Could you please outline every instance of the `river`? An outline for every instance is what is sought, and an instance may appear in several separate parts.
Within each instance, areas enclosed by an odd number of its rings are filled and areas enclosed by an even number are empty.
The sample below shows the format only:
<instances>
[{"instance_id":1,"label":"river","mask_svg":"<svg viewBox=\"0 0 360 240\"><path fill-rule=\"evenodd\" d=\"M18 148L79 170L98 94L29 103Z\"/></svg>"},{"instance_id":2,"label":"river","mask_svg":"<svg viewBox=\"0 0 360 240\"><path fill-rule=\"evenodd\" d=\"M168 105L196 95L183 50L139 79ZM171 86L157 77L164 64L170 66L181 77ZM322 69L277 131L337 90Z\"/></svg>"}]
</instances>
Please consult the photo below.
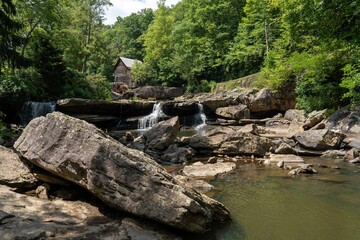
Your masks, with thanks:
<instances>
[{"instance_id":1,"label":"river","mask_svg":"<svg viewBox=\"0 0 360 240\"><path fill-rule=\"evenodd\" d=\"M252 240L313 240L360 240L360 166L353 165L336 160L327 160L319 158L305 158L306 162L314 163L319 174L293 177L287 176L288 171L272 166L259 165L252 163L240 165L237 170L210 182L217 188L210 195L224 204L231 211L232 222L218 226L204 235L187 237L187 239L210 239L239 240L243 239ZM319 168L316 164L323 164L329 168ZM341 169L332 169L336 165Z\"/></svg>"}]
</instances>

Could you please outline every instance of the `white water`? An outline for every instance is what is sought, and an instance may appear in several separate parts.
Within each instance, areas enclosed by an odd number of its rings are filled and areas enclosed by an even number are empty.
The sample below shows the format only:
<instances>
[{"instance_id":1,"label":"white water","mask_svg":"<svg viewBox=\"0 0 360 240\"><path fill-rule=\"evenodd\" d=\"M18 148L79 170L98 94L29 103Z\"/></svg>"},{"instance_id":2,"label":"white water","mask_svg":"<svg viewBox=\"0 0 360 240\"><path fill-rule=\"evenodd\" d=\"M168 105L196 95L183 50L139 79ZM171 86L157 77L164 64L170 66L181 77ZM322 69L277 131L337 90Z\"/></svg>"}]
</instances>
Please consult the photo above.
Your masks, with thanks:
<instances>
[{"instance_id":1,"label":"white water","mask_svg":"<svg viewBox=\"0 0 360 240\"><path fill-rule=\"evenodd\" d=\"M202 129L206 126L206 122L207 118L204 112L203 105L199 103L198 102L198 107L199 111L198 112L195 116L195 124L194 129L198 131Z\"/></svg>"},{"instance_id":2,"label":"white water","mask_svg":"<svg viewBox=\"0 0 360 240\"><path fill-rule=\"evenodd\" d=\"M161 103L158 103L154 104L152 113L138 120L138 129L147 129L152 127L157 124L160 118L168 117L167 116L162 110Z\"/></svg>"},{"instance_id":3,"label":"white water","mask_svg":"<svg viewBox=\"0 0 360 240\"><path fill-rule=\"evenodd\" d=\"M19 114L20 116L21 123L25 125L31 121L33 119L37 117L44 116L48 113L55 111L56 103L54 102L26 102L22 107L22 108Z\"/></svg>"}]
</instances>

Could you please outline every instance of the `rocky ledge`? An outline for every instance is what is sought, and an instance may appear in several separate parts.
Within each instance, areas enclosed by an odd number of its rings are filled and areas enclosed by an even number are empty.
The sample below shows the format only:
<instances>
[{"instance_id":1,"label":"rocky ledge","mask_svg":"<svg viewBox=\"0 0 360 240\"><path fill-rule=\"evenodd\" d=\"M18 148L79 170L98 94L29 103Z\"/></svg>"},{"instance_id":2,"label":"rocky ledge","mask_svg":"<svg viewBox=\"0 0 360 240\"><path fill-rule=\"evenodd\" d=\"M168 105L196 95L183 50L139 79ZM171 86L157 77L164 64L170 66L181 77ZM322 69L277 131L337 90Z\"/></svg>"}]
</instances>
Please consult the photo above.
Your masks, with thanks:
<instances>
[{"instance_id":1,"label":"rocky ledge","mask_svg":"<svg viewBox=\"0 0 360 240\"><path fill-rule=\"evenodd\" d=\"M183 186L179 181L175 179L162 167L147 155L137 150L128 148L105 134L94 126L83 121L58 112L54 112L44 117L37 118L30 122L14 146L27 160L53 174L76 184L85 189L111 207L141 217L157 221L169 226L191 232L204 232L213 221L223 221L229 219L229 212L222 204L190 188Z\"/></svg>"}]
</instances>

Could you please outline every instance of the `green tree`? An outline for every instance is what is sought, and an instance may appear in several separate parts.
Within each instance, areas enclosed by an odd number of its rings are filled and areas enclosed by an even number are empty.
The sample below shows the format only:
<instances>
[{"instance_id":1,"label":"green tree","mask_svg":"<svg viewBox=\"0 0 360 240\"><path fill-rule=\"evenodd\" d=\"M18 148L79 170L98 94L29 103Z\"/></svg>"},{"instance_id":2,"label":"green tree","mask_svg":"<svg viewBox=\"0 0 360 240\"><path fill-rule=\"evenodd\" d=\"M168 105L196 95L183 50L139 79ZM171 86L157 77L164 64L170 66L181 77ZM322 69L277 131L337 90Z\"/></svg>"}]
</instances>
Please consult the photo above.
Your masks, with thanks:
<instances>
[{"instance_id":1,"label":"green tree","mask_svg":"<svg viewBox=\"0 0 360 240\"><path fill-rule=\"evenodd\" d=\"M116 44L117 52L122 56L135 59L142 61L145 55L144 47L143 42L140 37L143 35L148 28L154 17L153 9L143 9L140 11L124 18L118 17L117 21L112 28L113 34L114 35L112 41Z\"/></svg>"},{"instance_id":2,"label":"green tree","mask_svg":"<svg viewBox=\"0 0 360 240\"><path fill-rule=\"evenodd\" d=\"M17 48L20 44L22 39L17 34L21 28L21 24L14 20L13 18L16 14L16 10L11 0L1 0L0 11L0 50L1 48L0 55L0 75L3 68L6 66L14 71L15 67L24 62L20 55L17 51Z\"/></svg>"},{"instance_id":3,"label":"green tree","mask_svg":"<svg viewBox=\"0 0 360 240\"><path fill-rule=\"evenodd\" d=\"M43 90L45 94L44 98L45 97L54 99L60 98L64 91L64 87L66 82L66 78L65 73L66 67L64 61L62 57L62 52L53 45L51 41L49 36L44 32L39 32L36 38L37 40L32 47L33 47L34 51L34 56L33 61L35 69L38 71L39 75L37 82Z\"/></svg>"},{"instance_id":4,"label":"green tree","mask_svg":"<svg viewBox=\"0 0 360 240\"><path fill-rule=\"evenodd\" d=\"M278 6L275 1L267 0L247 0L244 9L244 15L238 27L238 32L234 42L226 58L228 72L231 77L239 77L258 72L265 60L269 56L269 52L274 48L274 44L281 32L281 23L280 21L281 13Z\"/></svg>"}]
</instances>

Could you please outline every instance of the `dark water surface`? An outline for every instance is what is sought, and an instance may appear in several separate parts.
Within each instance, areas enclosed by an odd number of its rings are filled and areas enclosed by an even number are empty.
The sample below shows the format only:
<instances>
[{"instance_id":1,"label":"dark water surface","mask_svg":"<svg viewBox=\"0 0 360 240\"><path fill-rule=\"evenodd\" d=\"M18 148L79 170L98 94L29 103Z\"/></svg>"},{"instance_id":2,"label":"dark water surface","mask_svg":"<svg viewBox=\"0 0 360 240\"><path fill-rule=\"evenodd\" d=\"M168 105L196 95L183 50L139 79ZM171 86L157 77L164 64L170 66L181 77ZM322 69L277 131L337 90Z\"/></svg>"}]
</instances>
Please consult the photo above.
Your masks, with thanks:
<instances>
[{"instance_id":1,"label":"dark water surface","mask_svg":"<svg viewBox=\"0 0 360 240\"><path fill-rule=\"evenodd\" d=\"M253 164L240 165L236 171L211 182L218 189L208 195L223 203L231 211L232 222L217 226L211 231L202 236L196 236L186 237L186 239L238 239L261 240L269 239L280 240L323 240L360 240L360 166L346 164L336 160L319 159L306 159L306 162L313 162L319 174L308 176L289 177L286 170L282 170L275 167L269 167ZM319 163L329 166L328 168L323 168L316 167ZM341 169L332 169L334 165L338 165Z\"/></svg>"}]
</instances>

